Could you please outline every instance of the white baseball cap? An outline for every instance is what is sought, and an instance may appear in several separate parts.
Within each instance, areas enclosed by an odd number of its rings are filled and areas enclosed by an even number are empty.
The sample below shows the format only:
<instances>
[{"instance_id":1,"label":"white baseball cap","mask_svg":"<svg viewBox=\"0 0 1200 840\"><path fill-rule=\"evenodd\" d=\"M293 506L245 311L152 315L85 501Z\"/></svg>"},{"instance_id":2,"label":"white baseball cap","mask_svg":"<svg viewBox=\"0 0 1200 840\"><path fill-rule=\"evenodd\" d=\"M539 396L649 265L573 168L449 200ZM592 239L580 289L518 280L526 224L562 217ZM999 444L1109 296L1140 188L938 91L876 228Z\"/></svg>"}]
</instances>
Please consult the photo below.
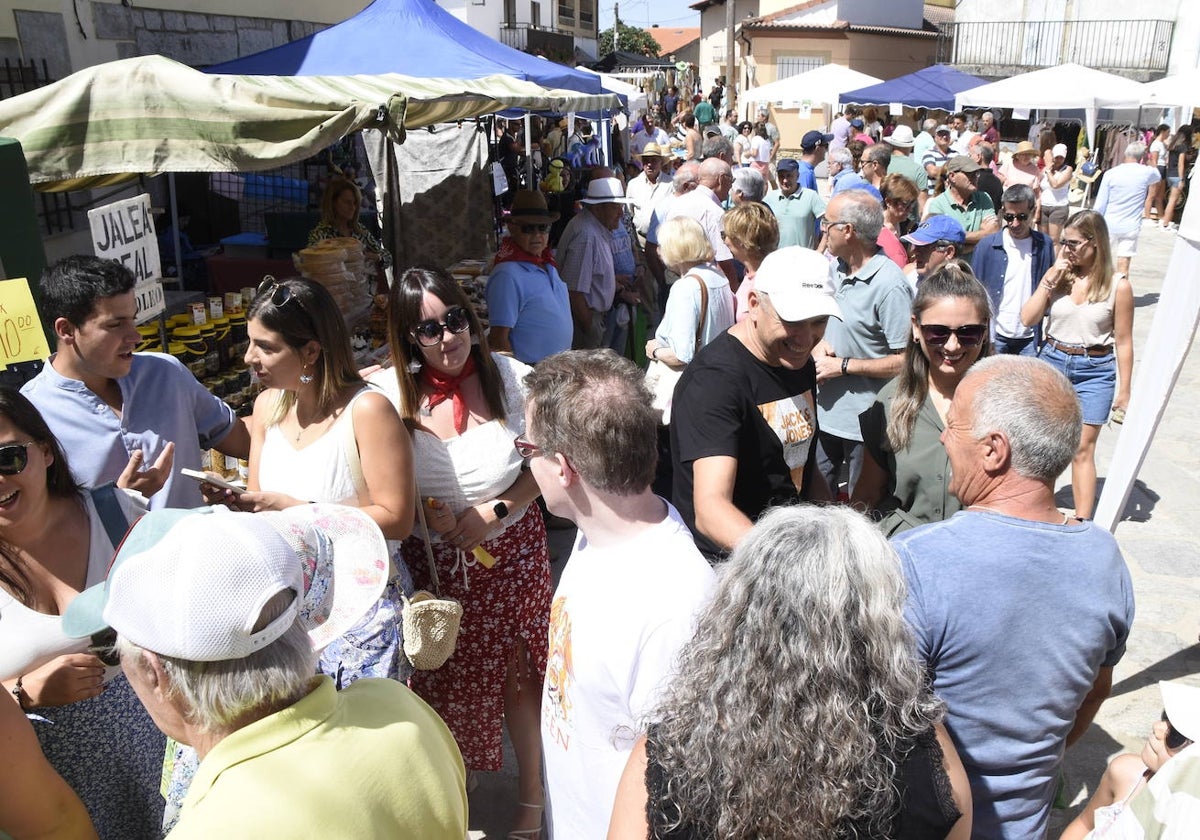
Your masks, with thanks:
<instances>
[{"instance_id":1,"label":"white baseball cap","mask_svg":"<svg viewBox=\"0 0 1200 840\"><path fill-rule=\"evenodd\" d=\"M826 258L814 250L797 246L789 246L772 252L763 260L754 276L754 291L766 295L779 318L785 321L792 322L827 316L842 319L841 309L834 298L830 264Z\"/></svg>"},{"instance_id":2,"label":"white baseball cap","mask_svg":"<svg viewBox=\"0 0 1200 840\"><path fill-rule=\"evenodd\" d=\"M282 511L256 514L231 511L224 507L151 511L133 526L116 552L107 580L81 593L63 614L62 629L70 637L86 637L110 627L141 648L190 661L224 661L244 658L279 638L299 618L317 650L349 630L380 597L388 575L388 546L374 521L357 509L336 505L306 505ZM267 601L286 589L296 594L291 606L264 628L253 630Z\"/></svg>"},{"instance_id":3,"label":"white baseball cap","mask_svg":"<svg viewBox=\"0 0 1200 840\"><path fill-rule=\"evenodd\" d=\"M1200 742L1200 689L1177 681L1159 681L1159 686L1166 715L1172 727L1191 741Z\"/></svg>"}]
</instances>

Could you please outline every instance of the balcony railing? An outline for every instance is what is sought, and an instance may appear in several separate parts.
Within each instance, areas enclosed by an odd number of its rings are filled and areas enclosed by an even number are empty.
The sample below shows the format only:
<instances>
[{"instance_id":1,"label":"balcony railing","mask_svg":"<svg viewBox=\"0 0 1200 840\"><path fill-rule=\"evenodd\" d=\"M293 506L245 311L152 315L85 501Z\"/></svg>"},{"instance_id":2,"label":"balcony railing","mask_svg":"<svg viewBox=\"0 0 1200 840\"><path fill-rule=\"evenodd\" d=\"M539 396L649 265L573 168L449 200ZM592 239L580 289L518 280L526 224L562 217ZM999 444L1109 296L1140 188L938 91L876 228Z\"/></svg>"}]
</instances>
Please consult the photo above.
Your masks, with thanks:
<instances>
[{"instance_id":1,"label":"balcony railing","mask_svg":"<svg viewBox=\"0 0 1200 840\"><path fill-rule=\"evenodd\" d=\"M1056 21L1008 21L942 23L939 27L938 60L955 65L978 68L1036 69L1072 62L1103 70L1136 72L1147 76L1166 72L1170 55L1174 23L1167 20L1060 20Z\"/></svg>"},{"instance_id":2,"label":"balcony railing","mask_svg":"<svg viewBox=\"0 0 1200 840\"><path fill-rule=\"evenodd\" d=\"M501 43L518 50L545 55L553 60L559 60L559 56L569 56L573 50L573 36L559 30L526 23L509 23L500 25L499 38Z\"/></svg>"}]
</instances>

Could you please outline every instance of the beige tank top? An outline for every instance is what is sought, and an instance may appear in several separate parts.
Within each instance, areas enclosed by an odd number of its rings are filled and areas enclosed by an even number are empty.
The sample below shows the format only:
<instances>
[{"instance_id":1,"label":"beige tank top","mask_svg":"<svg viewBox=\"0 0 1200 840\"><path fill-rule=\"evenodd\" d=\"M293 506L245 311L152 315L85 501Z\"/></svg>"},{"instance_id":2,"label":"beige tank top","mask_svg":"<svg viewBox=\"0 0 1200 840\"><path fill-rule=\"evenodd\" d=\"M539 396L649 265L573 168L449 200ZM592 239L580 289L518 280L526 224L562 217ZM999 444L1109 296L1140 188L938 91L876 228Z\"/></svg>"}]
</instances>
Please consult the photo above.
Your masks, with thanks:
<instances>
[{"instance_id":1,"label":"beige tank top","mask_svg":"<svg viewBox=\"0 0 1200 840\"><path fill-rule=\"evenodd\" d=\"M1067 293L1055 299L1048 310L1047 331L1050 337L1061 343L1086 347L1113 346L1113 332L1115 296L1119 278L1114 276L1109 296L1104 301L1076 304Z\"/></svg>"}]
</instances>

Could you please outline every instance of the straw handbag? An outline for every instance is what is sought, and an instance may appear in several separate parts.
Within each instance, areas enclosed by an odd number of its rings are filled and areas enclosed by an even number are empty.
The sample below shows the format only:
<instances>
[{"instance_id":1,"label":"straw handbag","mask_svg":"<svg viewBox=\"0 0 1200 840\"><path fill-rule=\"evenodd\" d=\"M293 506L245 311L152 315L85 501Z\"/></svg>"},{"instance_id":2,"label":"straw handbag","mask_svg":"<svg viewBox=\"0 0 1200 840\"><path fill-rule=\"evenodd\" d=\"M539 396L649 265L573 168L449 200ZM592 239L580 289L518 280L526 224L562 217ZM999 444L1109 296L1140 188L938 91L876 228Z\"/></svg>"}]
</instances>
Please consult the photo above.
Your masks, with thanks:
<instances>
[{"instance_id":1,"label":"straw handbag","mask_svg":"<svg viewBox=\"0 0 1200 840\"><path fill-rule=\"evenodd\" d=\"M457 600L440 598L438 594L440 586L419 489L415 498L433 591L417 590L410 599L405 597L402 621L404 653L415 669L422 670L434 670L441 667L454 653L463 611L461 604Z\"/></svg>"}]
</instances>

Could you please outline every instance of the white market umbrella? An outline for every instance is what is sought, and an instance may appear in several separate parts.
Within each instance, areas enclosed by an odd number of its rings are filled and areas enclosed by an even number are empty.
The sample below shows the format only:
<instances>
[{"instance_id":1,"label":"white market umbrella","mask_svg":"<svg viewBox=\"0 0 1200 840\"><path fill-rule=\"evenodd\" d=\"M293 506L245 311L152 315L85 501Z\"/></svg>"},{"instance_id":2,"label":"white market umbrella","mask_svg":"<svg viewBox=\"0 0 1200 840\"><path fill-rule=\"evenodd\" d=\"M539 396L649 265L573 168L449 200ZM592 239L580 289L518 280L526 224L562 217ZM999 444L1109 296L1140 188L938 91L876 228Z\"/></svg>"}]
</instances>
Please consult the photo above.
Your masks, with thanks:
<instances>
[{"instance_id":1,"label":"white market umbrella","mask_svg":"<svg viewBox=\"0 0 1200 840\"><path fill-rule=\"evenodd\" d=\"M1142 105L1144 85L1130 79L1072 63L1022 74L960 92L955 98L957 111L969 107L998 107L1035 109L1084 109L1089 142L1094 142L1097 110L1101 108L1137 109Z\"/></svg>"},{"instance_id":2,"label":"white market umbrella","mask_svg":"<svg viewBox=\"0 0 1200 840\"><path fill-rule=\"evenodd\" d=\"M820 67L748 90L743 97L747 102L766 102L779 104L782 108L797 108L805 100L815 105L826 104L838 104L841 93L881 83L883 80L838 64L827 64Z\"/></svg>"}]
</instances>

